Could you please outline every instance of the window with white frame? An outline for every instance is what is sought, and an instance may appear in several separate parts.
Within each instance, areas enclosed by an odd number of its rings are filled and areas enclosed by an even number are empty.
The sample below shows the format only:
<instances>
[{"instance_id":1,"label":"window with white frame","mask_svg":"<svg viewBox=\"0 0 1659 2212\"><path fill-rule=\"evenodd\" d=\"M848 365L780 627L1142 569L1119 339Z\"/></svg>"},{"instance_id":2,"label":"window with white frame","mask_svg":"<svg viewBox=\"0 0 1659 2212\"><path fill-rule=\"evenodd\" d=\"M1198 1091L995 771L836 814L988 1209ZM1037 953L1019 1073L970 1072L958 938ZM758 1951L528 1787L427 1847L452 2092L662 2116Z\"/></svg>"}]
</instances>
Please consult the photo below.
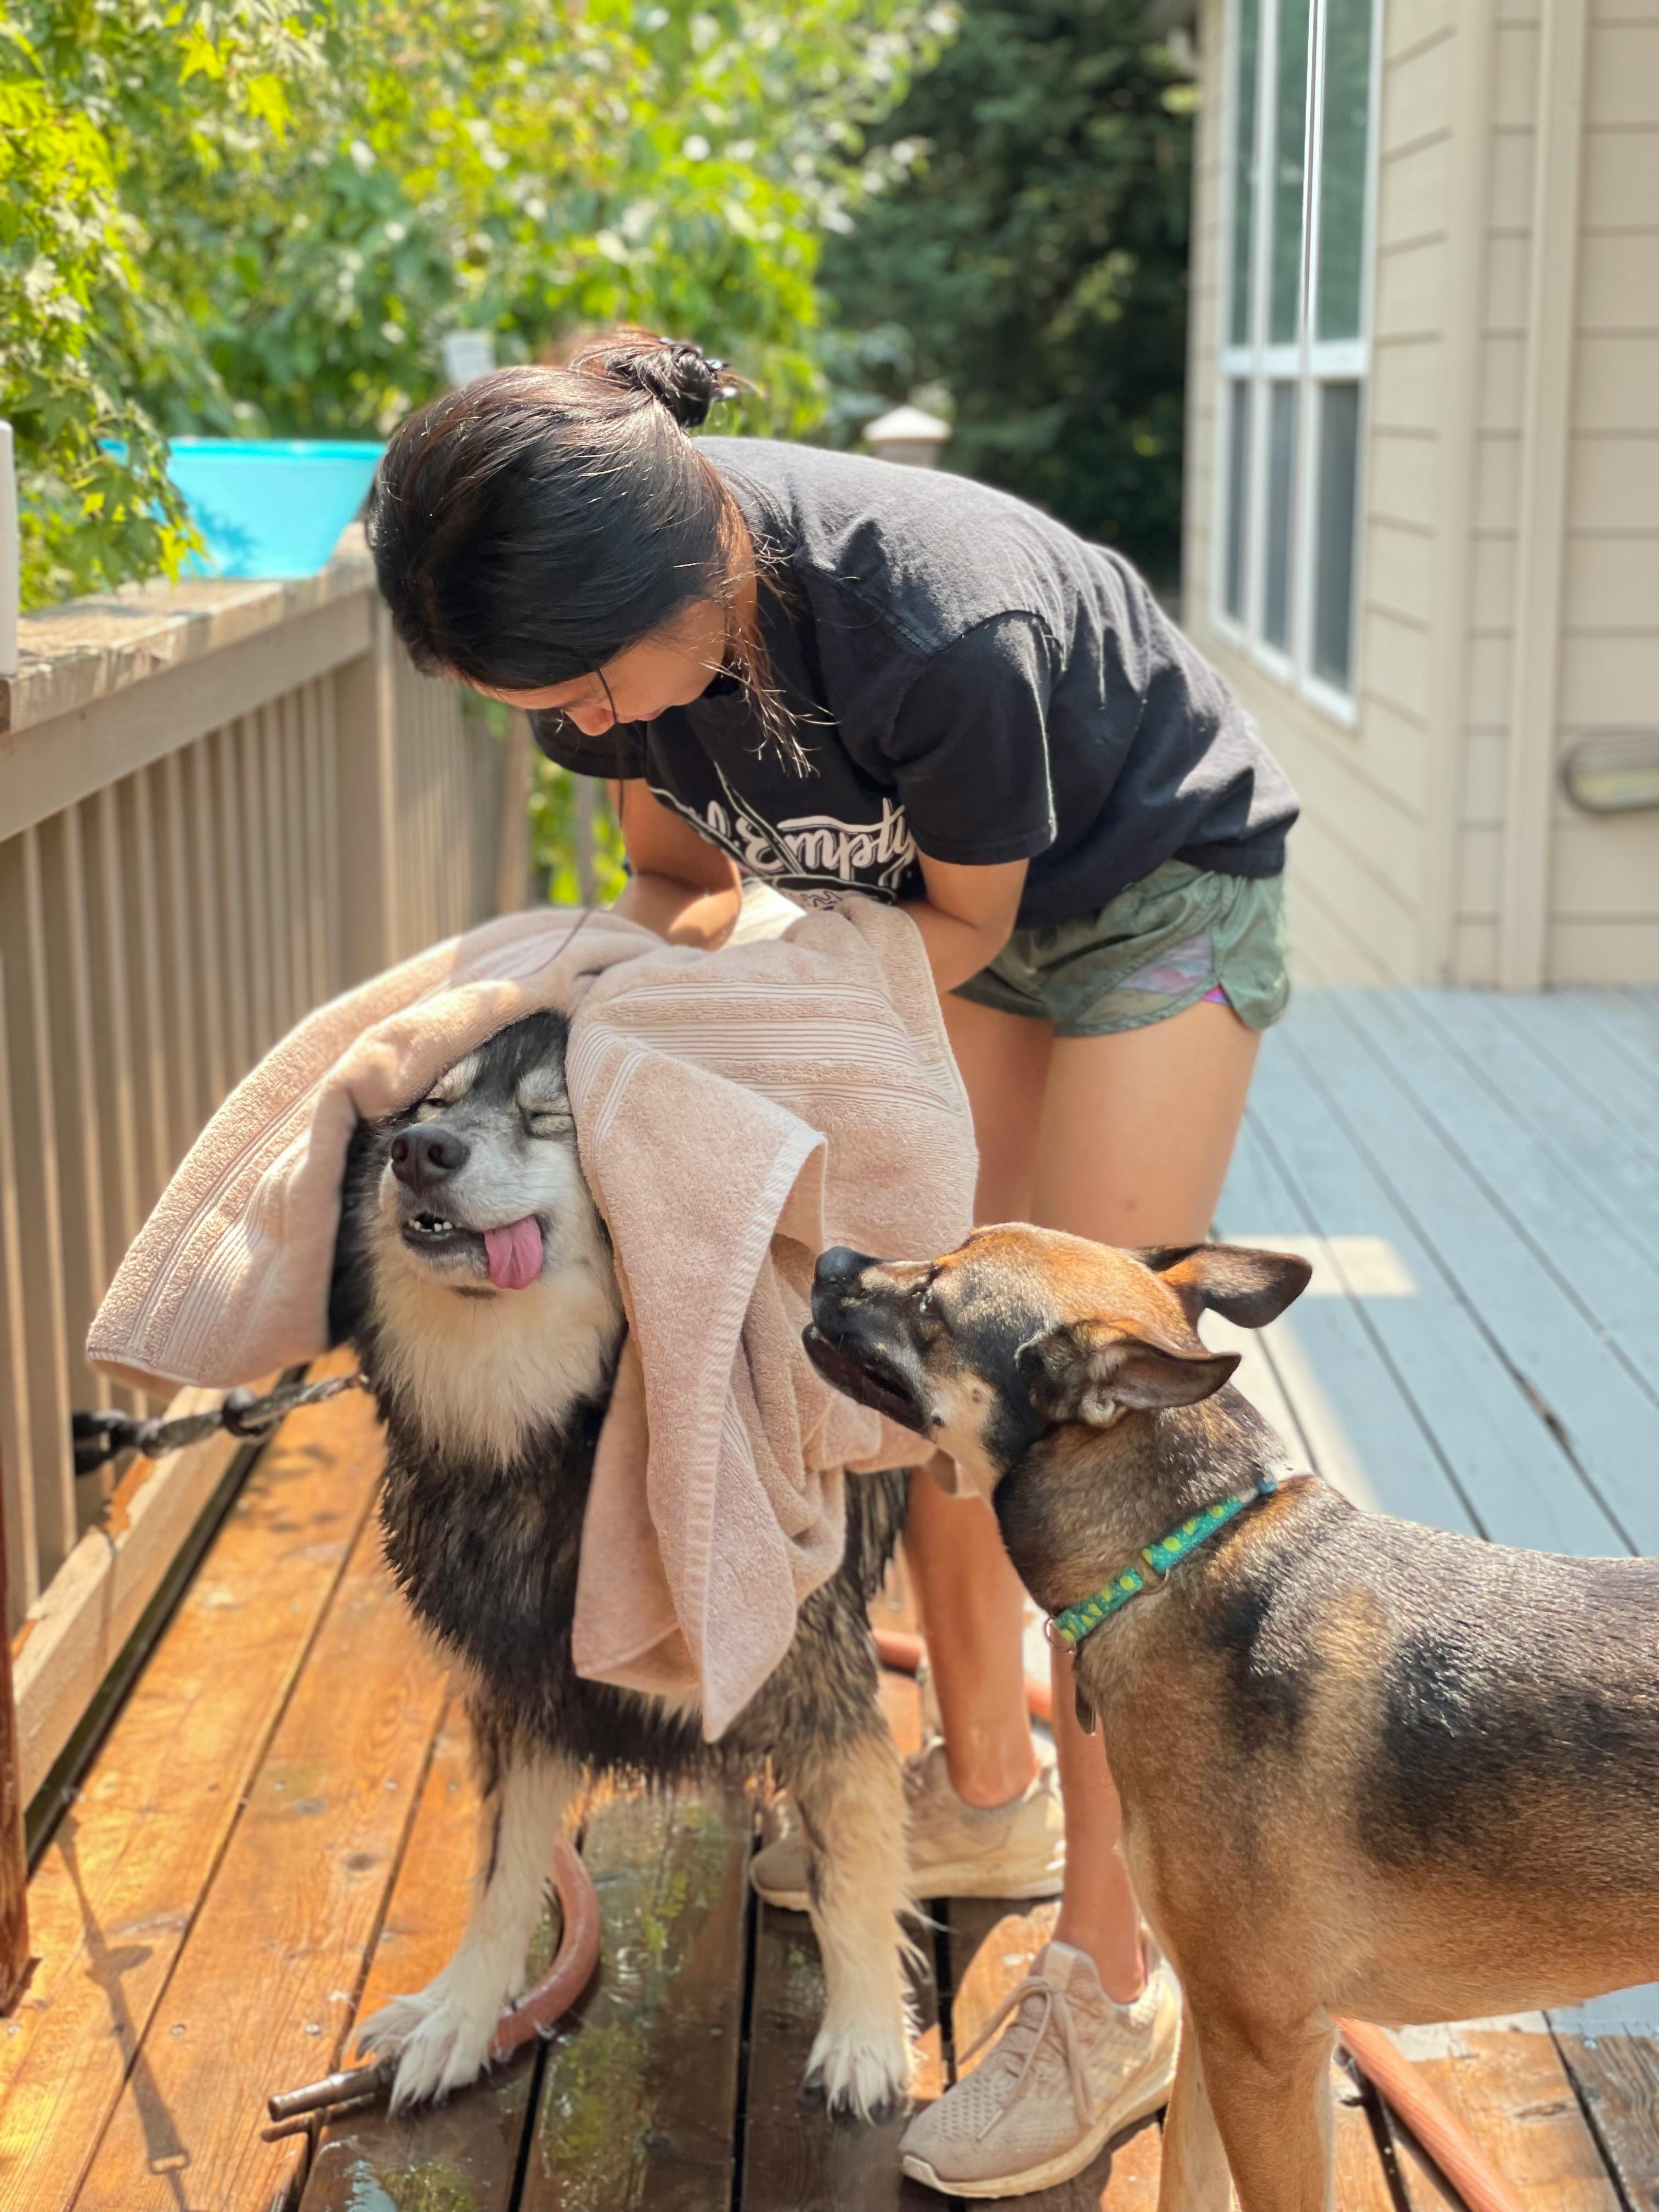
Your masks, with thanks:
<instances>
[{"instance_id":1,"label":"window with white frame","mask_svg":"<svg viewBox=\"0 0 1659 2212\"><path fill-rule=\"evenodd\" d=\"M1223 300L1220 515L1215 595L1218 618L1278 674L1344 711L1352 693L1362 399L1366 373L1374 0L1236 0L1230 69L1229 267Z\"/></svg>"}]
</instances>

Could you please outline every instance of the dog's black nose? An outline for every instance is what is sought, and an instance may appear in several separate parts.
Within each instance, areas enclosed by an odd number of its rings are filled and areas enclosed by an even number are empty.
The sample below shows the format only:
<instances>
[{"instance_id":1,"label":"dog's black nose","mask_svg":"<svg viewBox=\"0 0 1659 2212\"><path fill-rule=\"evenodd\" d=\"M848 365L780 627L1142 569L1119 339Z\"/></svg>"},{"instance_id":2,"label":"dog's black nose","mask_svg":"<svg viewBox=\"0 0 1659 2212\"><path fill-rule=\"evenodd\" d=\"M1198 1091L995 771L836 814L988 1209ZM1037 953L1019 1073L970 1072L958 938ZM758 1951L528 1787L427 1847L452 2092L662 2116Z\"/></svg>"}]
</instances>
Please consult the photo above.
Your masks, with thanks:
<instances>
[{"instance_id":1,"label":"dog's black nose","mask_svg":"<svg viewBox=\"0 0 1659 2212\"><path fill-rule=\"evenodd\" d=\"M424 1191L457 1172L469 1158L469 1147L458 1135L437 1127L418 1127L401 1132L394 1139L391 1150L392 1170L398 1179L416 1193Z\"/></svg>"},{"instance_id":2,"label":"dog's black nose","mask_svg":"<svg viewBox=\"0 0 1659 2212\"><path fill-rule=\"evenodd\" d=\"M814 1280L818 1287L831 1290L849 1288L872 1262L870 1257L843 1247L828 1249L817 1260Z\"/></svg>"}]
</instances>

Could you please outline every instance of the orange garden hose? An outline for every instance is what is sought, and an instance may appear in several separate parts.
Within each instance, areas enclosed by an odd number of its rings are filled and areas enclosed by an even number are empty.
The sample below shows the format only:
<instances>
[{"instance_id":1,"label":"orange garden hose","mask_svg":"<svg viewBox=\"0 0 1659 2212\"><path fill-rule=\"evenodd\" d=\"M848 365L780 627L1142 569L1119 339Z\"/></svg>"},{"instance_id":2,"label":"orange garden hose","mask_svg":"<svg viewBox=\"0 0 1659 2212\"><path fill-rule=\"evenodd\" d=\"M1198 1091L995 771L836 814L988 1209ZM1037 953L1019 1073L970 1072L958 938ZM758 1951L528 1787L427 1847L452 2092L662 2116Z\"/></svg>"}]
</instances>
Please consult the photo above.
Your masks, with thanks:
<instances>
[{"instance_id":1,"label":"orange garden hose","mask_svg":"<svg viewBox=\"0 0 1659 2212\"><path fill-rule=\"evenodd\" d=\"M1471 2133L1380 2026L1337 2018L1334 2024L1343 2046L1377 2093L1418 2142L1471 2212L1526 2212L1517 2192L1491 2165ZM878 1628L874 1637L881 1664L892 1671L912 1674L918 1673L925 1649L918 1635ZM1051 1686L1048 1680L1028 1673L1024 1678L1027 1706L1034 1717L1052 1725Z\"/></svg>"},{"instance_id":2,"label":"orange garden hose","mask_svg":"<svg viewBox=\"0 0 1659 2212\"><path fill-rule=\"evenodd\" d=\"M570 1843L561 1838L553 1850L552 1877L561 1909L561 1937L557 1952L546 1974L500 2022L489 2052L492 2062L501 2059L551 2028L586 1987L599 1960L601 1929L599 1905L592 1881L580 1856Z\"/></svg>"},{"instance_id":3,"label":"orange garden hose","mask_svg":"<svg viewBox=\"0 0 1659 2212\"><path fill-rule=\"evenodd\" d=\"M1517 2191L1491 2166L1469 2130L1401 2053L1383 2028L1370 2023L1338 2019L1334 2025L1351 2057L1473 2212L1525 2212Z\"/></svg>"},{"instance_id":4,"label":"orange garden hose","mask_svg":"<svg viewBox=\"0 0 1659 2212\"><path fill-rule=\"evenodd\" d=\"M501 2060L550 2029L571 2007L592 1978L600 1949L600 1912L594 1885L578 1852L563 1838L553 1849L551 1874L562 1914L558 1950L545 1975L499 2023L489 2054L492 2062ZM368 2064L342 2070L298 2089L271 2096L267 2104L272 2124L264 2131L266 2141L303 2130L317 2115L325 2117L372 2102L390 2090L396 2059L384 2057Z\"/></svg>"}]
</instances>

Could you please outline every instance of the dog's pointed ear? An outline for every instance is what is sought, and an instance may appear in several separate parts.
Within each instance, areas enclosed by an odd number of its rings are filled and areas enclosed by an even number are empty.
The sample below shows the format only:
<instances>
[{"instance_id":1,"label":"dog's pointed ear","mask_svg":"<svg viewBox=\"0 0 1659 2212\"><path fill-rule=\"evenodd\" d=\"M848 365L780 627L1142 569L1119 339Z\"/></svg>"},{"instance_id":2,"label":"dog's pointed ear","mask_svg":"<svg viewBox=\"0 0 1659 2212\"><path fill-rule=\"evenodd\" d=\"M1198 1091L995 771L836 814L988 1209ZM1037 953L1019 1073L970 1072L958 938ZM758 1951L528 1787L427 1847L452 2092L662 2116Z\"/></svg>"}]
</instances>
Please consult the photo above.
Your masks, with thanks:
<instances>
[{"instance_id":1,"label":"dog's pointed ear","mask_svg":"<svg viewBox=\"0 0 1659 2212\"><path fill-rule=\"evenodd\" d=\"M1295 1254L1220 1244L1200 1244L1143 1250L1134 1255L1178 1296L1190 1323L1195 1323L1201 1312L1210 1307L1237 1324L1253 1328L1263 1328L1285 1310L1306 1287L1313 1271L1309 1261Z\"/></svg>"},{"instance_id":2,"label":"dog's pointed ear","mask_svg":"<svg viewBox=\"0 0 1659 2212\"><path fill-rule=\"evenodd\" d=\"M1129 1322L1099 1317L1060 1324L1020 1347L1016 1360L1036 1412L1050 1422L1109 1425L1124 1410L1158 1410L1198 1402L1222 1387L1239 1364L1237 1353L1212 1353L1194 1334L1154 1333Z\"/></svg>"}]
</instances>

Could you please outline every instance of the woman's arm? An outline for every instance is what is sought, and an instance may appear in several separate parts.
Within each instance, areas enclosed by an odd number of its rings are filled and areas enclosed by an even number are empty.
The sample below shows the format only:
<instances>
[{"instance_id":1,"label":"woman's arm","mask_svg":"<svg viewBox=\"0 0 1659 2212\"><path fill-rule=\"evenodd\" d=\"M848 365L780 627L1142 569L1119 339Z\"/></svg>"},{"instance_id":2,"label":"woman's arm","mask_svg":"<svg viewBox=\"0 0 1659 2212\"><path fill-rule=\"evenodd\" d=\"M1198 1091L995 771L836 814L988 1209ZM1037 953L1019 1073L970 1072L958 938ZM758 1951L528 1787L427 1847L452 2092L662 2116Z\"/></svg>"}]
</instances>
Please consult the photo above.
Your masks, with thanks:
<instances>
[{"instance_id":1,"label":"woman's arm","mask_svg":"<svg viewBox=\"0 0 1659 2212\"><path fill-rule=\"evenodd\" d=\"M741 878L735 862L679 816L657 800L642 781L632 780L610 786L633 875L616 902L616 910L672 941L709 950L725 941L736 921L741 902ZM921 933L938 988L944 992L976 972L1002 951L1013 928L1028 866L1025 860L988 866L943 863L921 854L920 862L927 896L903 905Z\"/></svg>"},{"instance_id":2,"label":"woman's arm","mask_svg":"<svg viewBox=\"0 0 1659 2212\"><path fill-rule=\"evenodd\" d=\"M921 854L918 858L927 889L926 899L906 902L903 908L921 933L937 987L942 994L976 973L1004 949L1013 930L1029 864L1025 860L983 866L943 863Z\"/></svg>"},{"instance_id":3,"label":"woman's arm","mask_svg":"<svg viewBox=\"0 0 1659 2212\"><path fill-rule=\"evenodd\" d=\"M736 922L741 902L741 878L736 863L653 795L642 780L630 780L609 786L632 873L614 908L672 942L709 950L723 942Z\"/></svg>"}]
</instances>

